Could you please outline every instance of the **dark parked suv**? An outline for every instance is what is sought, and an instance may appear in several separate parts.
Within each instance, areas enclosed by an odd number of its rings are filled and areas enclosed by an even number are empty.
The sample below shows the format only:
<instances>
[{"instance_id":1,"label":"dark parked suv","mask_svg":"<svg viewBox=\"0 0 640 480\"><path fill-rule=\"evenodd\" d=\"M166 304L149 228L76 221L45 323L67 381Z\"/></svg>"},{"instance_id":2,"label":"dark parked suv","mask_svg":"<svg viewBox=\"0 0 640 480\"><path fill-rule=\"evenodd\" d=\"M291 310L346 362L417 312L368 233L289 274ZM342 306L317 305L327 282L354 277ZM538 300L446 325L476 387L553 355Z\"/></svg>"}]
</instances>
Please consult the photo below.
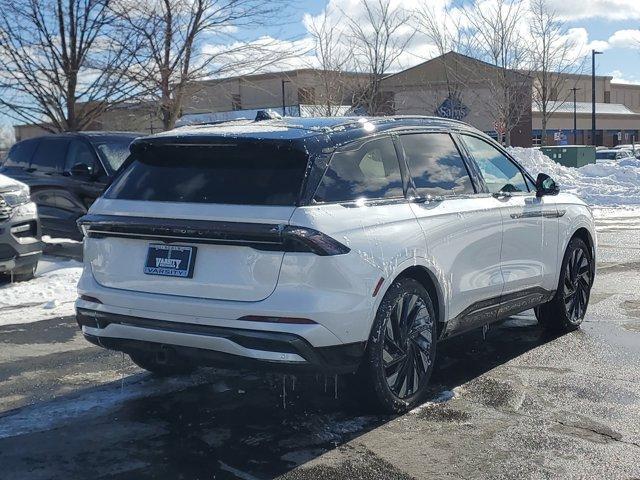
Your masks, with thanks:
<instances>
[{"instance_id":1,"label":"dark parked suv","mask_svg":"<svg viewBox=\"0 0 640 480\"><path fill-rule=\"evenodd\" d=\"M124 132L84 132L44 136L17 142L11 149L1 168L0 173L25 183L30 187L33 201L37 204L43 233L49 236L82 239L81 233L76 226L76 220L87 212L89 207L102 192L114 174L129 154L129 144L140 134Z\"/></svg>"}]
</instances>

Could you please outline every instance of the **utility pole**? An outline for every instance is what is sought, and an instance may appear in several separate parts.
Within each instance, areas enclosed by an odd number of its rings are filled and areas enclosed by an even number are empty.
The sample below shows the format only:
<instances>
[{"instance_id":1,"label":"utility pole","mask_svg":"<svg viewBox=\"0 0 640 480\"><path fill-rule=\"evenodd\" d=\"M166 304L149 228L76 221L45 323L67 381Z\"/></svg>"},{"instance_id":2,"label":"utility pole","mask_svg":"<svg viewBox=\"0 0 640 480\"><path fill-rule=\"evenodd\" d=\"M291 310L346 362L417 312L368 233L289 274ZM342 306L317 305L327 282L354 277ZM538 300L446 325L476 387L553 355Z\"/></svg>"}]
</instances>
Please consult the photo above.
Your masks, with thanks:
<instances>
[{"instance_id":1,"label":"utility pole","mask_svg":"<svg viewBox=\"0 0 640 480\"><path fill-rule=\"evenodd\" d=\"M577 118L576 97L576 91L581 89L579 88L574 87L570 89L573 93L573 140L574 140L573 144L577 146Z\"/></svg>"},{"instance_id":2,"label":"utility pole","mask_svg":"<svg viewBox=\"0 0 640 480\"><path fill-rule=\"evenodd\" d=\"M592 49L592 145L597 147L596 136L596 92L595 69L595 56L604 53Z\"/></svg>"},{"instance_id":3,"label":"utility pole","mask_svg":"<svg viewBox=\"0 0 640 480\"><path fill-rule=\"evenodd\" d=\"M286 117L286 109L285 90L285 83L291 83L289 82L291 81L282 79L281 81L282 95L282 115Z\"/></svg>"}]
</instances>

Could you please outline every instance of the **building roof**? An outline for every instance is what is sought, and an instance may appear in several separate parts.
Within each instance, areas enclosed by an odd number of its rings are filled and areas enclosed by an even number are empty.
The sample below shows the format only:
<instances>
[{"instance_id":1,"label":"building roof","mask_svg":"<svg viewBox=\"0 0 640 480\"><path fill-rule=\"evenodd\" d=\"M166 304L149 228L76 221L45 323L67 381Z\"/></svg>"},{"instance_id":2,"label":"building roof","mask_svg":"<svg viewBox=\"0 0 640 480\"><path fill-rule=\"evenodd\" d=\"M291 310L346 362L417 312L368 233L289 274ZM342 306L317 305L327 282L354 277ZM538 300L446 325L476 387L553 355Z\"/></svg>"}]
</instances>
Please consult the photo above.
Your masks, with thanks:
<instances>
[{"instance_id":1,"label":"building roof","mask_svg":"<svg viewBox=\"0 0 640 480\"><path fill-rule=\"evenodd\" d=\"M259 73L249 73L226 77L211 78L198 80L193 82L195 84L202 84L207 85L220 83L237 80L254 80L278 78L289 78L294 77L300 74L308 73L315 74L323 74L327 71L317 68L299 68L301 69L267 71ZM341 75L364 78L369 77L368 73L349 71L337 71L331 70L332 73L338 73Z\"/></svg>"},{"instance_id":2,"label":"building roof","mask_svg":"<svg viewBox=\"0 0 640 480\"><path fill-rule=\"evenodd\" d=\"M617 115L638 115L640 114L631 110L626 106L622 104L610 103L596 103L596 114ZM574 109L574 105L573 101L554 101L549 102L547 110L556 113L573 113ZM576 114L591 114L592 110L592 106L591 102L576 102ZM537 113L541 111L535 101L532 106L532 111Z\"/></svg>"}]
</instances>

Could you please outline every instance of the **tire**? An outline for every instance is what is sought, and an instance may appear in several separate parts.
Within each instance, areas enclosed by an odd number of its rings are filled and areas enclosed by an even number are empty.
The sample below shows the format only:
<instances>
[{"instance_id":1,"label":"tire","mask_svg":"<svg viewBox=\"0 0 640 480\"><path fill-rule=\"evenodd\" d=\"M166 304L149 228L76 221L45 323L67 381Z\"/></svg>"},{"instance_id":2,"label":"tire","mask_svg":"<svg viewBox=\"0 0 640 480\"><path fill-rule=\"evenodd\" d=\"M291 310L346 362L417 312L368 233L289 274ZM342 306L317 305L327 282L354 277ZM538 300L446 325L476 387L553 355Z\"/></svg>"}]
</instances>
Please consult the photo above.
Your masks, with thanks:
<instances>
[{"instance_id":1,"label":"tire","mask_svg":"<svg viewBox=\"0 0 640 480\"><path fill-rule=\"evenodd\" d=\"M357 374L364 391L376 410L394 414L403 413L420 404L426 393L435 358L437 324L432 299L426 289L417 281L411 278L399 278L387 291L378 309L362 363Z\"/></svg>"},{"instance_id":2,"label":"tire","mask_svg":"<svg viewBox=\"0 0 640 480\"><path fill-rule=\"evenodd\" d=\"M10 274L14 282L21 282L28 281L34 278L38 263L36 263L28 266L13 270Z\"/></svg>"},{"instance_id":3,"label":"tire","mask_svg":"<svg viewBox=\"0 0 640 480\"><path fill-rule=\"evenodd\" d=\"M559 281L555 296L548 302L535 308L535 313L539 323L547 330L558 333L573 331L579 327L583 320L586 313L593 281L594 268L592 255L590 249L581 238L573 238L569 243L562 262Z\"/></svg>"},{"instance_id":4,"label":"tire","mask_svg":"<svg viewBox=\"0 0 640 480\"><path fill-rule=\"evenodd\" d=\"M139 353L135 353L129 354L132 361L141 368L157 376L171 376L188 374L194 371L196 367L189 363L174 356L168 356L160 351L159 352Z\"/></svg>"}]
</instances>

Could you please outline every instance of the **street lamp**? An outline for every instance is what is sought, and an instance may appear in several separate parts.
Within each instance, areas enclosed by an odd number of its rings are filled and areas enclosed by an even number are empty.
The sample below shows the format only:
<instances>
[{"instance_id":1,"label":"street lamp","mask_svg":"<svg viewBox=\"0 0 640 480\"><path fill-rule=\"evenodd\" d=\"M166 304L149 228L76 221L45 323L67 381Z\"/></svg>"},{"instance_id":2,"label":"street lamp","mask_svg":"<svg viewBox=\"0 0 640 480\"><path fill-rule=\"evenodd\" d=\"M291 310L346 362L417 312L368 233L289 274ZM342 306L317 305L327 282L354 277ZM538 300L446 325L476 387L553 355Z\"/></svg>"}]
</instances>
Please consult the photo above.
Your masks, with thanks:
<instances>
[{"instance_id":1,"label":"street lamp","mask_svg":"<svg viewBox=\"0 0 640 480\"><path fill-rule=\"evenodd\" d=\"M595 76L595 56L604 52L592 50L592 145L596 146L596 94L595 87L596 89Z\"/></svg>"},{"instance_id":2,"label":"street lamp","mask_svg":"<svg viewBox=\"0 0 640 480\"><path fill-rule=\"evenodd\" d=\"M286 110L285 91L285 83L291 83L290 80L281 79L282 97L282 115L286 117Z\"/></svg>"},{"instance_id":3,"label":"street lamp","mask_svg":"<svg viewBox=\"0 0 640 480\"><path fill-rule=\"evenodd\" d=\"M580 90L580 88L574 87L570 89L573 93L573 124L574 122L573 131L573 144L577 146L577 123L576 94L577 90Z\"/></svg>"}]
</instances>

